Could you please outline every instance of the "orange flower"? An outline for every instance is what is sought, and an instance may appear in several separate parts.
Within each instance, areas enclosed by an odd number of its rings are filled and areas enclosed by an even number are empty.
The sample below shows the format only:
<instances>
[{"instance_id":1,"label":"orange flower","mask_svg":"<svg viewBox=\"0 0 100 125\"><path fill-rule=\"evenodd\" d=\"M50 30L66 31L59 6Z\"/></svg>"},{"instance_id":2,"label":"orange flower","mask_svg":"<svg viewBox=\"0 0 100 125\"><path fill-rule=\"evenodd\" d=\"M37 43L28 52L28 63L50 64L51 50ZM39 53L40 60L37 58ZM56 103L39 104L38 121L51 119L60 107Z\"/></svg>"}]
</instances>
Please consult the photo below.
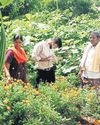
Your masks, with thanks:
<instances>
[{"instance_id":1,"label":"orange flower","mask_svg":"<svg viewBox=\"0 0 100 125\"><path fill-rule=\"evenodd\" d=\"M11 107L9 106L8 105L6 109L8 110L11 110Z\"/></svg>"},{"instance_id":2,"label":"orange flower","mask_svg":"<svg viewBox=\"0 0 100 125\"><path fill-rule=\"evenodd\" d=\"M95 120L94 125L100 125L100 120Z\"/></svg>"}]
</instances>

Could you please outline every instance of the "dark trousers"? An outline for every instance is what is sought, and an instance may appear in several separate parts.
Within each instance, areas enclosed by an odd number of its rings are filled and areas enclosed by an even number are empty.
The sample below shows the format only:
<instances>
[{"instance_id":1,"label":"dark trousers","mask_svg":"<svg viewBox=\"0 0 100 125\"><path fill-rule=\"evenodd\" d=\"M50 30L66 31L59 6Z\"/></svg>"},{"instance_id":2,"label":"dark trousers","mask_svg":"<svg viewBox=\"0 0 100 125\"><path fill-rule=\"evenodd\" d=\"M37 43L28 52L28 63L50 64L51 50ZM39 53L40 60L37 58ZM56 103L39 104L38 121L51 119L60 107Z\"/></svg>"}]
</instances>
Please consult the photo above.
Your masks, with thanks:
<instances>
[{"instance_id":1,"label":"dark trousers","mask_svg":"<svg viewBox=\"0 0 100 125\"><path fill-rule=\"evenodd\" d=\"M38 84L41 82L45 82L43 83L48 82L49 83L53 82L54 84L55 80L55 71L52 67L50 70L45 70L37 69L37 73L36 82Z\"/></svg>"}]
</instances>

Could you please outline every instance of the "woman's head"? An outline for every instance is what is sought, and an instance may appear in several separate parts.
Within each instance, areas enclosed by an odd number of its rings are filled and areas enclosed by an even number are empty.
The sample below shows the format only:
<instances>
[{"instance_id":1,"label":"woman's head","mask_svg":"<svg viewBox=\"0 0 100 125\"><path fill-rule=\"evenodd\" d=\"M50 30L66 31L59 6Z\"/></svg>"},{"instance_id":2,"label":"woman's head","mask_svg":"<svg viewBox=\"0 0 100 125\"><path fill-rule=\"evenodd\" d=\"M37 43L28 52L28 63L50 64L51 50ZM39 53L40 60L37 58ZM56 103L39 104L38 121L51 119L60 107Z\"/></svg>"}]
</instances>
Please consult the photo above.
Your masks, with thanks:
<instances>
[{"instance_id":1,"label":"woman's head","mask_svg":"<svg viewBox=\"0 0 100 125\"><path fill-rule=\"evenodd\" d=\"M14 35L13 40L14 45L16 48L20 48L22 45L22 43L23 39L21 35Z\"/></svg>"}]
</instances>

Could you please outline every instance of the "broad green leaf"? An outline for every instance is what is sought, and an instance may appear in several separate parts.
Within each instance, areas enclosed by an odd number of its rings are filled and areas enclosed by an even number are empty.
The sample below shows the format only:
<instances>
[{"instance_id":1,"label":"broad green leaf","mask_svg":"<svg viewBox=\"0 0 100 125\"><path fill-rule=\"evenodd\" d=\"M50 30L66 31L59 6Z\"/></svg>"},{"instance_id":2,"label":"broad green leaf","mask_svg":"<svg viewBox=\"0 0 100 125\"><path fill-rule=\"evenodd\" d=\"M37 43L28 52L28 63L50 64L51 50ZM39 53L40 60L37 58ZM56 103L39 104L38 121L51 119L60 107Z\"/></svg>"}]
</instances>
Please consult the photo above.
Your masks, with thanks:
<instances>
[{"instance_id":1,"label":"broad green leaf","mask_svg":"<svg viewBox=\"0 0 100 125\"><path fill-rule=\"evenodd\" d=\"M25 15L28 20L32 20L33 17L32 14L28 13L29 14L25 14Z\"/></svg>"},{"instance_id":2,"label":"broad green leaf","mask_svg":"<svg viewBox=\"0 0 100 125\"><path fill-rule=\"evenodd\" d=\"M5 6L9 5L13 0L0 0L0 5L4 7Z\"/></svg>"}]
</instances>

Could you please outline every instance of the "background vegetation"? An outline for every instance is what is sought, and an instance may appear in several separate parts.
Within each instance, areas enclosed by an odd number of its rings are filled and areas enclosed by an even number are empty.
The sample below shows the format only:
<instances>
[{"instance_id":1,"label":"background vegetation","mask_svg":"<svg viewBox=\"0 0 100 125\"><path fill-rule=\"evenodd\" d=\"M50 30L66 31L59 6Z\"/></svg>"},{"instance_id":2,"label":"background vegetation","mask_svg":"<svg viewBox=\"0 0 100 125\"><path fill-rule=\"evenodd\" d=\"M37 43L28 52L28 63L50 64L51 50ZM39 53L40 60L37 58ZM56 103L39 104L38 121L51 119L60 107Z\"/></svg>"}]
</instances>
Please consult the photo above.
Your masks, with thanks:
<instances>
[{"instance_id":1,"label":"background vegetation","mask_svg":"<svg viewBox=\"0 0 100 125\"><path fill-rule=\"evenodd\" d=\"M6 78L2 72L0 83L0 124L6 125L54 125L77 125L81 121L83 117L87 117L88 116L92 118L93 122L98 125L96 119L99 120L100 109L100 105L99 107L100 100L98 96L98 92L94 88L90 89L91 88L80 89L80 82L78 78L77 79L78 67L83 52L84 46L88 43L89 39L89 33L92 31L99 31L100 23L100 13L98 9L99 7L99 0L47 0L14 0L13 2L4 8L1 9L3 17L3 25L5 29L6 33L6 50L12 46L12 39L14 34L23 34L24 38L23 46L28 56L27 71L29 83L27 86L23 87L22 84L24 84L20 80L12 82L12 85L5 87ZM54 51L58 57L62 57L63 58L56 63L57 66L56 75L57 82L53 85L44 85L41 83L39 87L39 92L33 87L35 83L35 71L36 73L35 65L31 57L33 47L38 41L45 40L49 38L53 38L55 37L61 37L63 42L63 47L59 50ZM0 45L2 42L0 40ZM31 87L30 82L32 85Z\"/></svg>"},{"instance_id":2,"label":"background vegetation","mask_svg":"<svg viewBox=\"0 0 100 125\"><path fill-rule=\"evenodd\" d=\"M45 10L52 11L59 9L62 11L68 9L73 12L74 17L75 15L79 15L84 13L85 14L89 12L93 11L92 7L95 2L94 0L94 2L91 0L75 0L77 1L71 0L37 0L39 1L35 0L29 0L31 1L25 0L14 0L14 2L1 11L4 13L2 14L8 16L9 14L10 18L16 18L16 16L25 14L29 12L40 12Z\"/></svg>"}]
</instances>

